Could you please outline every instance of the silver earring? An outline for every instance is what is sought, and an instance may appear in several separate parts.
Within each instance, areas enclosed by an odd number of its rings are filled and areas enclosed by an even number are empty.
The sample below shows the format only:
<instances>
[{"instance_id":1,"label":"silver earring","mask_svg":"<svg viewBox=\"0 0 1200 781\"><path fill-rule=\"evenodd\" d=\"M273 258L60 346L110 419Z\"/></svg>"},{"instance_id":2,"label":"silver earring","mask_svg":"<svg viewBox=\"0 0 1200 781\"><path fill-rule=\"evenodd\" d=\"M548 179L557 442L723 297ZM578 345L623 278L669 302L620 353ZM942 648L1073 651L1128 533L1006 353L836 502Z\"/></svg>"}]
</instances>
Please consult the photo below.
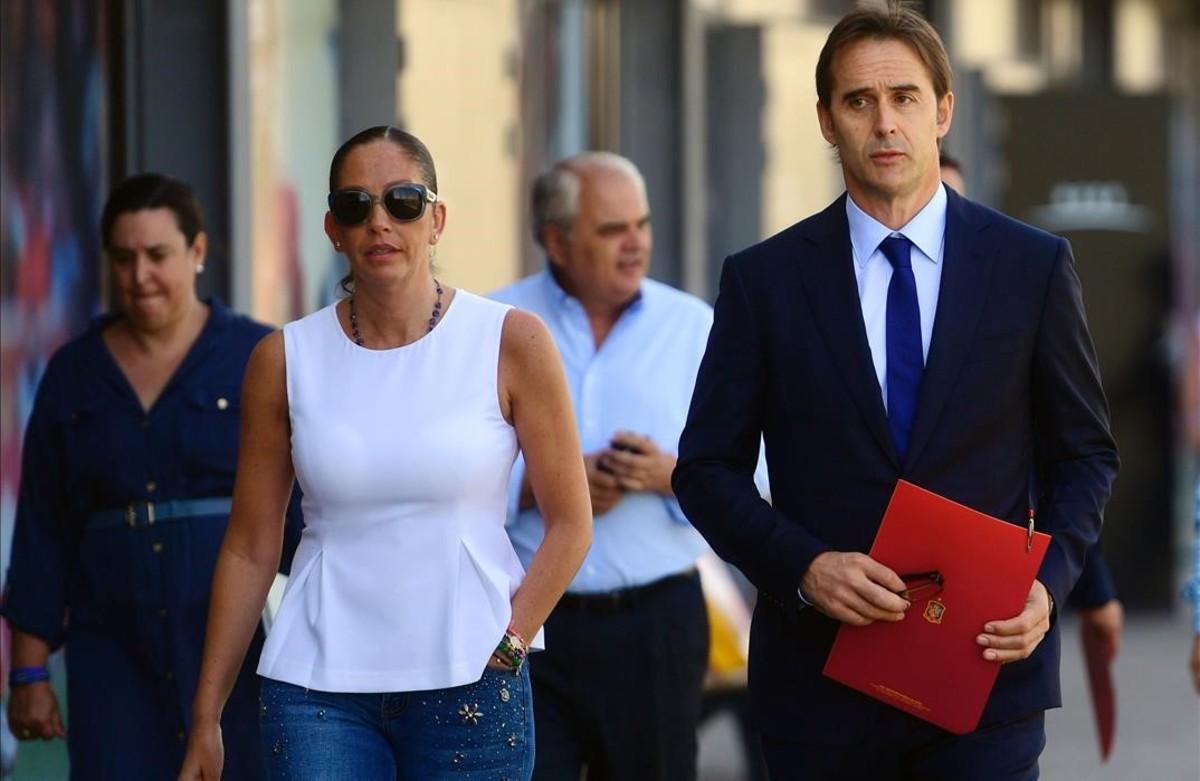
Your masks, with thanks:
<instances>
[{"instance_id":1,"label":"silver earring","mask_svg":"<svg viewBox=\"0 0 1200 781\"><path fill-rule=\"evenodd\" d=\"M202 262L195 267L195 273L198 275L203 273L205 269L205 266Z\"/></svg>"},{"instance_id":2,"label":"silver earring","mask_svg":"<svg viewBox=\"0 0 1200 781\"><path fill-rule=\"evenodd\" d=\"M334 243L335 248L336 252L341 250L341 246L340 242L336 241Z\"/></svg>"}]
</instances>

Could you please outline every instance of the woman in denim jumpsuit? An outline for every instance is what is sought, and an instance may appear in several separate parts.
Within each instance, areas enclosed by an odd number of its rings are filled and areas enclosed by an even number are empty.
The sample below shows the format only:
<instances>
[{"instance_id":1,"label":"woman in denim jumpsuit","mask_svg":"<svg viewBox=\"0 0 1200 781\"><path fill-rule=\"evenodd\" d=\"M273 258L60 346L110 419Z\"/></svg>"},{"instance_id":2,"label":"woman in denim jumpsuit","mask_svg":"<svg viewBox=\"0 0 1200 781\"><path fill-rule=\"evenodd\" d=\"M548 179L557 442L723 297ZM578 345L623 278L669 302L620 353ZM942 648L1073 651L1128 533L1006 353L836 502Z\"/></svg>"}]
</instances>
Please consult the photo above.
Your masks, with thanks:
<instances>
[{"instance_id":1,"label":"woman in denim jumpsuit","mask_svg":"<svg viewBox=\"0 0 1200 781\"><path fill-rule=\"evenodd\" d=\"M13 733L21 740L67 737L73 779L171 778L182 762L199 667L214 565L227 522L237 458L241 380L250 351L272 329L195 295L196 277L203 269L205 241L195 200L186 184L149 173L124 181L110 196L102 221L102 238L119 312L97 318L86 332L60 349L48 363L25 434L20 489L4 613L13 628L13 685L9 713ZM255 665L262 639L261 628L243 666L224 721L229 756L226 778L260 778ZM65 645L70 729L68 735L44 671L48 653ZM292 546L284 548L286 563L299 533L298 501L287 511Z\"/></svg>"}]
</instances>

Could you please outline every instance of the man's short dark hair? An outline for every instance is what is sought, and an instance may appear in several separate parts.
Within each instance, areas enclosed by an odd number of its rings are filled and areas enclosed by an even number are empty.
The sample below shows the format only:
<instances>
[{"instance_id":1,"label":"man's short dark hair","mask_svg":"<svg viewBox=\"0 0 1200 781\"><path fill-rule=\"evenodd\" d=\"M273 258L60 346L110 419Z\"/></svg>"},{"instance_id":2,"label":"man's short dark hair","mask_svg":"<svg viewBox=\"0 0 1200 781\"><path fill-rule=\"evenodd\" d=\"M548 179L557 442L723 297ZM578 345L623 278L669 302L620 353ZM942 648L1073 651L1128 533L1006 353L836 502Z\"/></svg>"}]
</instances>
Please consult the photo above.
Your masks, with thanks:
<instances>
[{"instance_id":1,"label":"man's short dark hair","mask_svg":"<svg viewBox=\"0 0 1200 781\"><path fill-rule=\"evenodd\" d=\"M952 71L945 47L938 33L924 17L904 1L891 0L885 8L862 8L844 16L831 31L819 56L816 68L816 85L819 102L827 108L831 106L833 83L833 60L838 52L853 43L866 39L895 39L910 45L929 71L936 98L940 100L951 90Z\"/></svg>"}]
</instances>

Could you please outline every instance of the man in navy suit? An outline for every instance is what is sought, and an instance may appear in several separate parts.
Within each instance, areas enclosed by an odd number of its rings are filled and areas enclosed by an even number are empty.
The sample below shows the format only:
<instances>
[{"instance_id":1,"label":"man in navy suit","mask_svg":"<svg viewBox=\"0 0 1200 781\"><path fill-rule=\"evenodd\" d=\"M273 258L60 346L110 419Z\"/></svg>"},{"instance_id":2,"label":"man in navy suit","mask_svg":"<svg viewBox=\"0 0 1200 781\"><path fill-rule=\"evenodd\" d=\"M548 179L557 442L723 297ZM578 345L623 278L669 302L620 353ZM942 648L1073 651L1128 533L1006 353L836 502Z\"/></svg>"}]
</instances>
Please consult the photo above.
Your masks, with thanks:
<instances>
[{"instance_id":1,"label":"man in navy suit","mask_svg":"<svg viewBox=\"0 0 1200 781\"><path fill-rule=\"evenodd\" d=\"M921 16L897 3L850 13L831 32L817 64L818 119L842 166L847 193L823 211L727 260L672 484L682 507L718 553L741 569L760 590L751 633L750 700L773 777L791 779L1034 779L1044 741L1043 710L1060 705L1055 604L1065 600L1097 535L1118 462L1068 242L966 200L940 184L938 145L950 128L954 104L948 58L939 36ZM902 478L996 517L1024 526L1033 493L1037 527L1054 538L1021 613L986 621L975 640L984 659L1003 666L977 731L954 736L821 676L838 625L901 620L908 607L899 575L866 555L897 480ZM773 505L760 499L752 478L761 437L765 442Z\"/></svg>"}]
</instances>

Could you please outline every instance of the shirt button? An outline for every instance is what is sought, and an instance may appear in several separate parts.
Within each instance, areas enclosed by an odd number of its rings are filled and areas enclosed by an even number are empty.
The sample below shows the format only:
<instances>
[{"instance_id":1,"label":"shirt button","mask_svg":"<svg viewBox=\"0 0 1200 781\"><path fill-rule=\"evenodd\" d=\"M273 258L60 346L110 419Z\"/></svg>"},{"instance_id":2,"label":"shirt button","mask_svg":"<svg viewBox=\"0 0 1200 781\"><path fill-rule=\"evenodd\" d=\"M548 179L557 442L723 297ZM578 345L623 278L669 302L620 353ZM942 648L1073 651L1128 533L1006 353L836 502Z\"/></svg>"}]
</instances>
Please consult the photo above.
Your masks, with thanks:
<instances>
[{"instance_id":1,"label":"shirt button","mask_svg":"<svg viewBox=\"0 0 1200 781\"><path fill-rule=\"evenodd\" d=\"M176 736L179 741L182 742L185 740L186 736L184 730L179 730Z\"/></svg>"},{"instance_id":2,"label":"shirt button","mask_svg":"<svg viewBox=\"0 0 1200 781\"><path fill-rule=\"evenodd\" d=\"M161 554L165 547L164 543L160 542L156 542L152 544L152 551L157 554Z\"/></svg>"},{"instance_id":3,"label":"shirt button","mask_svg":"<svg viewBox=\"0 0 1200 781\"><path fill-rule=\"evenodd\" d=\"M164 607L159 609L158 613L160 617L166 617L168 614L168 609Z\"/></svg>"},{"instance_id":4,"label":"shirt button","mask_svg":"<svg viewBox=\"0 0 1200 781\"><path fill-rule=\"evenodd\" d=\"M142 418L140 424L143 429L148 429L150 426L150 421L148 416Z\"/></svg>"},{"instance_id":5,"label":"shirt button","mask_svg":"<svg viewBox=\"0 0 1200 781\"><path fill-rule=\"evenodd\" d=\"M145 488L148 493L152 493L156 491L157 485L155 481L151 480L146 483Z\"/></svg>"},{"instance_id":6,"label":"shirt button","mask_svg":"<svg viewBox=\"0 0 1200 781\"><path fill-rule=\"evenodd\" d=\"M167 670L164 675L164 678L169 681L174 679L173 671Z\"/></svg>"},{"instance_id":7,"label":"shirt button","mask_svg":"<svg viewBox=\"0 0 1200 781\"><path fill-rule=\"evenodd\" d=\"M229 405L228 399L221 397L216 400L216 405L219 410L226 410Z\"/></svg>"}]
</instances>

